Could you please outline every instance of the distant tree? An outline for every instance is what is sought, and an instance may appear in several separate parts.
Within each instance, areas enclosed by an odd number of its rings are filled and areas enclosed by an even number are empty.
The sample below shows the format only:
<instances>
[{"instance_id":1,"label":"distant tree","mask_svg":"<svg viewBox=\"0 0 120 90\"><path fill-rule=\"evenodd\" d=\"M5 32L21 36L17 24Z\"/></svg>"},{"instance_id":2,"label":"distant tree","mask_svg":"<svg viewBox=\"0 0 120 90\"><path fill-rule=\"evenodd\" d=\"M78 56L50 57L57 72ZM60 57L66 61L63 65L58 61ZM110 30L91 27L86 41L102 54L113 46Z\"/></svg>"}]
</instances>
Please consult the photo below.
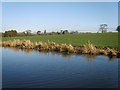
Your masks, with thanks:
<instances>
[{"instance_id":1,"label":"distant tree","mask_svg":"<svg viewBox=\"0 0 120 90\"><path fill-rule=\"evenodd\" d=\"M57 31L57 34L59 34L61 33Z\"/></svg>"},{"instance_id":2,"label":"distant tree","mask_svg":"<svg viewBox=\"0 0 120 90\"><path fill-rule=\"evenodd\" d=\"M6 37L10 37L17 36L17 31L15 30L8 30L10 31L5 31L4 36Z\"/></svg>"},{"instance_id":3,"label":"distant tree","mask_svg":"<svg viewBox=\"0 0 120 90\"><path fill-rule=\"evenodd\" d=\"M76 31L75 31L76 34L80 32Z\"/></svg>"},{"instance_id":4,"label":"distant tree","mask_svg":"<svg viewBox=\"0 0 120 90\"><path fill-rule=\"evenodd\" d=\"M60 33L63 34L63 30L61 30Z\"/></svg>"},{"instance_id":5,"label":"distant tree","mask_svg":"<svg viewBox=\"0 0 120 90\"><path fill-rule=\"evenodd\" d=\"M70 34L78 34L78 31L71 31Z\"/></svg>"},{"instance_id":6,"label":"distant tree","mask_svg":"<svg viewBox=\"0 0 120 90\"><path fill-rule=\"evenodd\" d=\"M63 33L64 34L68 34L69 33L68 30L64 30Z\"/></svg>"},{"instance_id":7,"label":"distant tree","mask_svg":"<svg viewBox=\"0 0 120 90\"><path fill-rule=\"evenodd\" d=\"M119 33L120 31L120 25L116 27L118 28L116 29Z\"/></svg>"},{"instance_id":8,"label":"distant tree","mask_svg":"<svg viewBox=\"0 0 120 90\"><path fill-rule=\"evenodd\" d=\"M27 34L31 34L31 30L26 30Z\"/></svg>"},{"instance_id":9,"label":"distant tree","mask_svg":"<svg viewBox=\"0 0 120 90\"><path fill-rule=\"evenodd\" d=\"M27 30L23 32L25 35L31 35L31 30Z\"/></svg>"},{"instance_id":10,"label":"distant tree","mask_svg":"<svg viewBox=\"0 0 120 90\"><path fill-rule=\"evenodd\" d=\"M37 31L37 34L40 35L41 33L41 31Z\"/></svg>"},{"instance_id":11,"label":"distant tree","mask_svg":"<svg viewBox=\"0 0 120 90\"><path fill-rule=\"evenodd\" d=\"M108 27L107 29L108 25L106 24L101 24L98 32L102 32L103 33L107 32L107 31Z\"/></svg>"},{"instance_id":12,"label":"distant tree","mask_svg":"<svg viewBox=\"0 0 120 90\"><path fill-rule=\"evenodd\" d=\"M46 30L44 30L44 34L46 34Z\"/></svg>"}]
</instances>

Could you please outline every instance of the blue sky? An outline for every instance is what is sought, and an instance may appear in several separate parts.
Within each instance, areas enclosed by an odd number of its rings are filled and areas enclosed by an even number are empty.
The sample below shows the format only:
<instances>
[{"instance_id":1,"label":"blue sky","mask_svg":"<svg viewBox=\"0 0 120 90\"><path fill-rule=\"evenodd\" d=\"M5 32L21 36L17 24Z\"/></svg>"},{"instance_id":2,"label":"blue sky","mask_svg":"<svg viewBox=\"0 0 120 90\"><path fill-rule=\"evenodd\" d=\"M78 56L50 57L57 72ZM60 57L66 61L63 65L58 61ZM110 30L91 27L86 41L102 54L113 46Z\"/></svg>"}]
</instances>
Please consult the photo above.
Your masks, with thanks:
<instances>
[{"instance_id":1,"label":"blue sky","mask_svg":"<svg viewBox=\"0 0 120 90\"><path fill-rule=\"evenodd\" d=\"M114 28L110 30L114 30L117 27L118 23L118 3L116 2L3 2L2 5L2 12L3 18L2 16L3 22L3 31L13 29L15 29L20 32L24 31L28 29L32 30L34 32L39 31L37 30L44 31L44 30L51 31L60 31L61 29L76 30L80 31L80 32L84 31L97 32L100 24L104 23L108 24L109 28Z\"/></svg>"},{"instance_id":2,"label":"blue sky","mask_svg":"<svg viewBox=\"0 0 120 90\"><path fill-rule=\"evenodd\" d=\"M0 1L0 32L2 29L2 3Z\"/></svg>"}]
</instances>

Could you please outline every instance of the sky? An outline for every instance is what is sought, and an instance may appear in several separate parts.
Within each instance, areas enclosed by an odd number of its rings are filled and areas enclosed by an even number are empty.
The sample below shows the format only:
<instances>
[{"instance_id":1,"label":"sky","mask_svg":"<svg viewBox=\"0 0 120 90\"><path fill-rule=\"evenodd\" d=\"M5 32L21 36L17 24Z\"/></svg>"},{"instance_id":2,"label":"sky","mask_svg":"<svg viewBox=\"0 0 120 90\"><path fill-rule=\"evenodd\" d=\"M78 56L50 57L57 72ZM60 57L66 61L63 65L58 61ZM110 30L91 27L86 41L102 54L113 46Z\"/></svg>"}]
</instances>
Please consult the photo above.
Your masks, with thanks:
<instances>
[{"instance_id":1,"label":"sky","mask_svg":"<svg viewBox=\"0 0 120 90\"><path fill-rule=\"evenodd\" d=\"M46 30L48 32L64 30L66 29L72 31L77 30L80 32L87 32L85 31L92 32L97 32L99 28L100 24L107 24L109 28L109 30L115 30L118 24L118 2L3 2L2 5L2 30L4 31L14 29L20 32L27 30L32 30L32 32L42 31Z\"/></svg>"},{"instance_id":2,"label":"sky","mask_svg":"<svg viewBox=\"0 0 120 90\"><path fill-rule=\"evenodd\" d=\"M2 29L2 3L0 1L0 32Z\"/></svg>"}]
</instances>

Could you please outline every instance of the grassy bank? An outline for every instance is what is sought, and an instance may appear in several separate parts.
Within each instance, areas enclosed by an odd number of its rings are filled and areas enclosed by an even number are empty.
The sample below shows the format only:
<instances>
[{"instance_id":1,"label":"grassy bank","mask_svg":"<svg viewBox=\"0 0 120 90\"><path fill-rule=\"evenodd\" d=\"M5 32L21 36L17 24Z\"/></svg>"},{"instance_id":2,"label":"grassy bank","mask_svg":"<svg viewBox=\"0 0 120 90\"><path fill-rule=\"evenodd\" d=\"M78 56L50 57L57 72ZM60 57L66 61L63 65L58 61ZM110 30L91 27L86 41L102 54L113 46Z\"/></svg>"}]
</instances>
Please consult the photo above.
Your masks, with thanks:
<instances>
[{"instance_id":1,"label":"grassy bank","mask_svg":"<svg viewBox=\"0 0 120 90\"><path fill-rule=\"evenodd\" d=\"M12 41L3 41L2 44L3 47L15 47L21 49L34 49L40 51L52 51L61 52L70 53L83 54L102 55L115 56L119 57L120 56L120 52L113 49L107 48L101 49L97 48L89 41L84 45L81 47L77 46L73 46L70 44L57 44L54 42L47 42L49 43L41 42L32 42L29 40L16 40Z\"/></svg>"},{"instance_id":2,"label":"grassy bank","mask_svg":"<svg viewBox=\"0 0 120 90\"><path fill-rule=\"evenodd\" d=\"M27 39L25 40L29 40L33 42L38 42L40 41L45 42L49 42L47 41L51 42L54 42L59 44L63 44L67 43L65 44L70 44L74 46L83 46L88 40L96 46L99 47L103 48L103 47L118 48L118 33L91 33L85 34L87 33L82 33L80 34L74 34L58 35L48 35L42 36L38 35L40 36L36 36L20 37L6 37L2 38L2 41L7 41L17 39L22 40Z\"/></svg>"}]
</instances>

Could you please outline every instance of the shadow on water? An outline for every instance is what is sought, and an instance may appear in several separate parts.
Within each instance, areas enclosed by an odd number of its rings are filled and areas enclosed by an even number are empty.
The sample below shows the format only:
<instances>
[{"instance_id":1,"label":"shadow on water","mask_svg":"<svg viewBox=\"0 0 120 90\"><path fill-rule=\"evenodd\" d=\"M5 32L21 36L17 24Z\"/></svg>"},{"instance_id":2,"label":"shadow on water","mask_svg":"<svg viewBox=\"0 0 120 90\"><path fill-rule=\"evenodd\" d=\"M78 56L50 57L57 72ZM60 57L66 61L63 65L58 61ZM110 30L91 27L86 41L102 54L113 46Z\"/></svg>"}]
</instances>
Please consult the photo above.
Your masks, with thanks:
<instances>
[{"instance_id":1,"label":"shadow on water","mask_svg":"<svg viewBox=\"0 0 120 90\"><path fill-rule=\"evenodd\" d=\"M19 52L23 51L24 52L27 54L29 54L31 52L35 52L41 54L48 55L46 54L51 53L53 55L59 55L63 58L69 58L70 59L74 56L81 56L82 55L86 58L88 58L86 59L90 62L94 61L97 56L101 56L101 55L95 55L83 54L85 55L81 54L77 54L71 53L62 52L61 54L61 52L51 51L53 52L49 51L39 51L31 49L22 49L10 47L5 47L3 48L7 48L14 51ZM109 58L108 60L110 61L116 59L116 56L105 56ZM102 57L103 56L105 55L102 55Z\"/></svg>"}]
</instances>

